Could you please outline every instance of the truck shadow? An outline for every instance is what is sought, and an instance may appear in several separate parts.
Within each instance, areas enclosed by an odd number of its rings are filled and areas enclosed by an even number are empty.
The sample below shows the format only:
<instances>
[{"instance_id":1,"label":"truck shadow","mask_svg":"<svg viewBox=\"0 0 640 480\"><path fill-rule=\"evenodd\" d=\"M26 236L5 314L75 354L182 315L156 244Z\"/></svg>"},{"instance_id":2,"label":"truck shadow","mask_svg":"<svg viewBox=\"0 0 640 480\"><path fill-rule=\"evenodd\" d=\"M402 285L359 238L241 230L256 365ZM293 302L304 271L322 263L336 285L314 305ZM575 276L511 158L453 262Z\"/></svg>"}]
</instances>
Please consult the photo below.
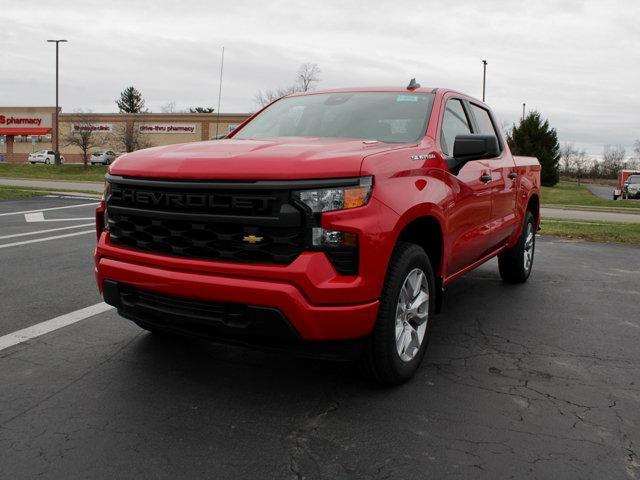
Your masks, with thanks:
<instances>
[{"instance_id":1,"label":"truck shadow","mask_svg":"<svg viewBox=\"0 0 640 480\"><path fill-rule=\"evenodd\" d=\"M150 376L163 383L184 383L197 390L215 387L216 392L222 387L239 391L279 391L285 398L288 394L299 396L307 389L314 392L319 388L330 386L351 390L358 389L371 392L389 390L361 376L356 364L304 358L283 352L274 352L235 346L227 346L194 339L164 337L150 334L142 334L139 340L134 342L129 353L135 360L137 374L143 377ZM441 362L486 350L488 342L495 342L496 338L488 338L485 330L501 330L510 324L522 290L502 283L495 269L484 267L455 282L447 289L443 312L434 318L429 347L424 362L416 377L409 385L418 384L433 375Z\"/></svg>"}]
</instances>

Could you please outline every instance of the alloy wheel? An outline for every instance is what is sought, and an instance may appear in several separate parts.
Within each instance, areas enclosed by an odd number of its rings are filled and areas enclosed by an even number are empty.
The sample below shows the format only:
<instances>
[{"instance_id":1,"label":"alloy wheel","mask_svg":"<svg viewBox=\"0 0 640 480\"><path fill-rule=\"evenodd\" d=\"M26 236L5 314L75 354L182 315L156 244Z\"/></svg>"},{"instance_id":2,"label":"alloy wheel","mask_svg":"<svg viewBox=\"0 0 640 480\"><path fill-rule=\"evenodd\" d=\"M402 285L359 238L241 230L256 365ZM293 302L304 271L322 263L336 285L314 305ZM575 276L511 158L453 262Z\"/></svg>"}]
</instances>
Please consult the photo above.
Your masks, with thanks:
<instances>
[{"instance_id":1,"label":"alloy wheel","mask_svg":"<svg viewBox=\"0 0 640 480\"><path fill-rule=\"evenodd\" d=\"M408 362L414 359L419 351L425 336L429 314L429 287L427 277L420 268L415 268L408 273L402 285L398 299L396 311L395 342L397 351L401 360Z\"/></svg>"}]
</instances>

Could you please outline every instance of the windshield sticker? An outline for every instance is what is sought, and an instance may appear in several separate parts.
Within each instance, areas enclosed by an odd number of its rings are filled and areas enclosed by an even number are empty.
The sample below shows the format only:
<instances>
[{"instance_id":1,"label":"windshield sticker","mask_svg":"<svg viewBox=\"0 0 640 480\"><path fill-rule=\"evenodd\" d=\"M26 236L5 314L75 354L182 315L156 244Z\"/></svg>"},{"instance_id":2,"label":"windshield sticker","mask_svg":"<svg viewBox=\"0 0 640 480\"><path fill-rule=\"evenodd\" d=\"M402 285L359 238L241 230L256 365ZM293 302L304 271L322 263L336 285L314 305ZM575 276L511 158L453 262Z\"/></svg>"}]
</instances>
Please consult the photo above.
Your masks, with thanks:
<instances>
[{"instance_id":1,"label":"windshield sticker","mask_svg":"<svg viewBox=\"0 0 640 480\"><path fill-rule=\"evenodd\" d=\"M416 102L418 101L418 97L417 96L407 95L398 95L396 101L399 102Z\"/></svg>"}]
</instances>

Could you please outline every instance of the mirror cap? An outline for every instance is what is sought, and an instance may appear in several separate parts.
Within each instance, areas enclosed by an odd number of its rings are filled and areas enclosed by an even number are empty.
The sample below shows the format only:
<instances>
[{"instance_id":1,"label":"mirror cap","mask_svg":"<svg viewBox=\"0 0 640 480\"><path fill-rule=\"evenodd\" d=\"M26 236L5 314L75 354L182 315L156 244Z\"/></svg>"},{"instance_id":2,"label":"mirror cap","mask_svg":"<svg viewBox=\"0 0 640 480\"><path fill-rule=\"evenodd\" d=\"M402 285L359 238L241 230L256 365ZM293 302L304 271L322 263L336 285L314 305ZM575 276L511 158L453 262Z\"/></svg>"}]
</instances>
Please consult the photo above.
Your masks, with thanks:
<instances>
[{"instance_id":1,"label":"mirror cap","mask_svg":"<svg viewBox=\"0 0 640 480\"><path fill-rule=\"evenodd\" d=\"M472 160L496 157L500 155L500 149L497 137L495 135L481 134L467 134L465 135L457 135L455 138L453 153L454 158L462 160Z\"/></svg>"}]
</instances>

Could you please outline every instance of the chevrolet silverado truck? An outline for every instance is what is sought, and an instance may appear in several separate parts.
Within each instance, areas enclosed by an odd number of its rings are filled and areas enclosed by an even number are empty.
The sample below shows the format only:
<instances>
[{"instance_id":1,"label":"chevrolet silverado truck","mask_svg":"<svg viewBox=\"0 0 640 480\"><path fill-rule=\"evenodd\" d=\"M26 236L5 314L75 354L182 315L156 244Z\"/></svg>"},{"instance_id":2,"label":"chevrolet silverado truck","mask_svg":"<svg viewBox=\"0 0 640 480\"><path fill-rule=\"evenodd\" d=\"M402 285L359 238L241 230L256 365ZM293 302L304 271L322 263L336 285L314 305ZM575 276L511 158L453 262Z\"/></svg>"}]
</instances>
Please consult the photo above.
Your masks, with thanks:
<instances>
[{"instance_id":1,"label":"chevrolet silverado truck","mask_svg":"<svg viewBox=\"0 0 640 480\"><path fill-rule=\"evenodd\" d=\"M225 139L150 148L121 156L108 168L104 198L96 212L98 242L95 252L95 275L104 299L124 317L154 333L198 336L222 342L291 350L311 356L357 360L367 374L386 384L398 384L411 378L425 355L434 316L440 309L445 285L497 255L500 275L508 283L525 282L530 275L540 217L540 165L534 157L513 157L495 118L487 104L453 90L421 88L413 82L406 88L343 89L291 95L277 100L248 119Z\"/></svg>"}]
</instances>

